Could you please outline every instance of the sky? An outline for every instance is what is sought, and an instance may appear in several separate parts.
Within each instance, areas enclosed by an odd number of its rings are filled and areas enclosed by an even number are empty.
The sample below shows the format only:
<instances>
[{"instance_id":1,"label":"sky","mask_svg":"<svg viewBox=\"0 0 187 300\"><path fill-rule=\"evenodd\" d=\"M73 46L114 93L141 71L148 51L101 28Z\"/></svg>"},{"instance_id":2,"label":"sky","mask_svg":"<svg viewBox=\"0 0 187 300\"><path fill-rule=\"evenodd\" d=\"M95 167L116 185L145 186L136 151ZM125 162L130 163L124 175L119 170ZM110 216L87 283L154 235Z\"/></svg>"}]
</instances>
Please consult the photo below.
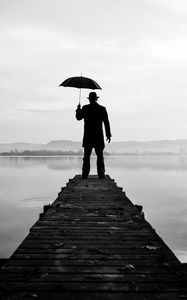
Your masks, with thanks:
<instances>
[{"instance_id":1,"label":"sky","mask_svg":"<svg viewBox=\"0 0 187 300\"><path fill-rule=\"evenodd\" d=\"M102 89L96 91L99 96L98 103L106 107L110 121L113 141L179 139L187 138L187 30L187 0L181 0L11 0L0 0L0 143L23 142L46 143L51 140L68 140L81 141L83 131L83 121L78 122L75 118L75 111L78 103L79 89L59 87L60 83L69 77L82 75L93 79L98 82ZM91 90L82 90L81 105L88 104L87 96Z\"/></svg>"}]
</instances>

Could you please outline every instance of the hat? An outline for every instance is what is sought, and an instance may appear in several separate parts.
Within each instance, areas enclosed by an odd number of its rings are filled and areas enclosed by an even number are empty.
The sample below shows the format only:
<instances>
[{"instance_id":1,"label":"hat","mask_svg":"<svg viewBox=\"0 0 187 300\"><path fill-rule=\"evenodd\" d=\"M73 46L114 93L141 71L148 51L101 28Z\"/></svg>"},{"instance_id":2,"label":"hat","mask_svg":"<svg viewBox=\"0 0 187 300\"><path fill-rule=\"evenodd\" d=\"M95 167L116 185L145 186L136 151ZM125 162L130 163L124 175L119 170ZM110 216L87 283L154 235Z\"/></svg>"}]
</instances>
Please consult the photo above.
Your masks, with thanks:
<instances>
[{"instance_id":1,"label":"hat","mask_svg":"<svg viewBox=\"0 0 187 300\"><path fill-rule=\"evenodd\" d=\"M97 95L95 92L90 92L89 95L90 96L86 98L91 99L98 99L100 97L98 96Z\"/></svg>"}]
</instances>

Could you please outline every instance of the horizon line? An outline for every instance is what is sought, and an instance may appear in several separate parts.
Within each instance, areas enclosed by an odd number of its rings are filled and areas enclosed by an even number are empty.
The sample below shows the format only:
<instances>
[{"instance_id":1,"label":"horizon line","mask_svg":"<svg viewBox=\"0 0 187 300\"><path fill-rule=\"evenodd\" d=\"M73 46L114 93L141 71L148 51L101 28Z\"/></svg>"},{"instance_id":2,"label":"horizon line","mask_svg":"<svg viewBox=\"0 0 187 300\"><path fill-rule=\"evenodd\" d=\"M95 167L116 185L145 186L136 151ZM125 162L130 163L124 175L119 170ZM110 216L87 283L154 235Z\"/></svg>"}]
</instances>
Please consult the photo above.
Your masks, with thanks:
<instances>
[{"instance_id":1,"label":"horizon line","mask_svg":"<svg viewBox=\"0 0 187 300\"><path fill-rule=\"evenodd\" d=\"M53 139L55 140L50 140L46 142L41 142L23 141L19 141L1 142L0 140L0 145L5 144L43 144L47 144L51 142L69 142L78 143L82 143L82 140L76 141L78 140L61 139ZM114 143L131 142L145 143L150 142L155 142L172 141L187 141L187 138L179 138L173 139L165 138L167 139L162 139L144 140L113 140L112 139L111 144Z\"/></svg>"}]
</instances>

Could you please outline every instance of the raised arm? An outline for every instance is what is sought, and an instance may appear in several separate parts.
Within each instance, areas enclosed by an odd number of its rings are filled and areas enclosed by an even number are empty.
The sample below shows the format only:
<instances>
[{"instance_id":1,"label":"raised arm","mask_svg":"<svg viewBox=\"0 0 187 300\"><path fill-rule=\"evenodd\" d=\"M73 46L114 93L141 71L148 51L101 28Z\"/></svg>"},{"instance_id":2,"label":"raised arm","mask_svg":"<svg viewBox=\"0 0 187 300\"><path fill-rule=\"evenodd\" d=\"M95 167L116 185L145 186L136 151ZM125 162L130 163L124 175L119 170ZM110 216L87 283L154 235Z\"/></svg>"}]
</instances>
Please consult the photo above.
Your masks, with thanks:
<instances>
[{"instance_id":1,"label":"raised arm","mask_svg":"<svg viewBox=\"0 0 187 300\"><path fill-rule=\"evenodd\" d=\"M76 119L78 120L82 120L84 116L83 115L83 110L81 108L80 103L77 107L76 112Z\"/></svg>"}]
</instances>

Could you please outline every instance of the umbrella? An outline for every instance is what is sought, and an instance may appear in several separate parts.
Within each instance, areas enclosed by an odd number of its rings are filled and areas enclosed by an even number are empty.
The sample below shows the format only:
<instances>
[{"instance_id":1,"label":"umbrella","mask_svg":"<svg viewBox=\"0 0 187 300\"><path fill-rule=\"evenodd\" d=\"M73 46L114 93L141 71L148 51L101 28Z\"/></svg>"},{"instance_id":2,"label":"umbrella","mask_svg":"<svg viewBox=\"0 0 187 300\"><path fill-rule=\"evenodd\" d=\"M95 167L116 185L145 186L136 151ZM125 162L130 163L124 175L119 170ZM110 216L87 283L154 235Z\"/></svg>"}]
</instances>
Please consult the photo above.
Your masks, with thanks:
<instances>
[{"instance_id":1,"label":"umbrella","mask_svg":"<svg viewBox=\"0 0 187 300\"><path fill-rule=\"evenodd\" d=\"M78 77L71 77L62 82L59 86L70 87L75 87L80 89L79 96L79 103L80 105L81 94L81 90L82 88L89 89L101 89L101 88L97 82L96 82L92 79L86 77L80 76L76 76Z\"/></svg>"}]
</instances>

